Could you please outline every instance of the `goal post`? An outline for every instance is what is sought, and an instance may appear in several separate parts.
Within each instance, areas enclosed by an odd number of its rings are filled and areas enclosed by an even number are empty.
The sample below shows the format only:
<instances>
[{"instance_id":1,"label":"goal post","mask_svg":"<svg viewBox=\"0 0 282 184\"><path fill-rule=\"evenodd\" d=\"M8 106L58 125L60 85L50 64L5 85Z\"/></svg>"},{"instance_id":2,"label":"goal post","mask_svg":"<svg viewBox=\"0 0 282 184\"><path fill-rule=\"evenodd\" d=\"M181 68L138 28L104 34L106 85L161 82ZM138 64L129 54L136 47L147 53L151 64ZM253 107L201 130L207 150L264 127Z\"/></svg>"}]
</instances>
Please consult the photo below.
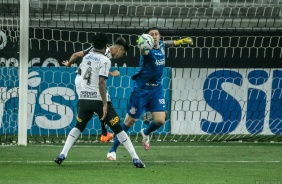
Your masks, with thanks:
<instances>
[{"instance_id":1,"label":"goal post","mask_svg":"<svg viewBox=\"0 0 282 184\"><path fill-rule=\"evenodd\" d=\"M27 117L28 111L27 107L28 99L28 76L29 44L29 0L20 0L20 51L19 49L20 54L19 75L19 109L18 114L19 112L18 121L18 145L22 145L26 146L27 144Z\"/></svg>"}]
</instances>

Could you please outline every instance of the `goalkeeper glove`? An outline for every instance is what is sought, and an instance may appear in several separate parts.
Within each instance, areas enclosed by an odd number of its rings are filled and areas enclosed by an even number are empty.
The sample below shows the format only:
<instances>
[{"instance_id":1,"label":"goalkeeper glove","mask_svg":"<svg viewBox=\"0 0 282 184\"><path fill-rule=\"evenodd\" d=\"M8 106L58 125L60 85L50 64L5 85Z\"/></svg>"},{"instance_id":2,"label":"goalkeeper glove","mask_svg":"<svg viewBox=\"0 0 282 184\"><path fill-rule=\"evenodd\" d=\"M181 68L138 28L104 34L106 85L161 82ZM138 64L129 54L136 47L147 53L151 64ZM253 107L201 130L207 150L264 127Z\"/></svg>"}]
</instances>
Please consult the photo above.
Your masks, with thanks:
<instances>
[{"instance_id":1,"label":"goalkeeper glove","mask_svg":"<svg viewBox=\"0 0 282 184\"><path fill-rule=\"evenodd\" d=\"M182 39L176 40L174 42L175 46L178 46L184 44L188 44L193 45L193 39L189 37L187 37Z\"/></svg>"}]
</instances>

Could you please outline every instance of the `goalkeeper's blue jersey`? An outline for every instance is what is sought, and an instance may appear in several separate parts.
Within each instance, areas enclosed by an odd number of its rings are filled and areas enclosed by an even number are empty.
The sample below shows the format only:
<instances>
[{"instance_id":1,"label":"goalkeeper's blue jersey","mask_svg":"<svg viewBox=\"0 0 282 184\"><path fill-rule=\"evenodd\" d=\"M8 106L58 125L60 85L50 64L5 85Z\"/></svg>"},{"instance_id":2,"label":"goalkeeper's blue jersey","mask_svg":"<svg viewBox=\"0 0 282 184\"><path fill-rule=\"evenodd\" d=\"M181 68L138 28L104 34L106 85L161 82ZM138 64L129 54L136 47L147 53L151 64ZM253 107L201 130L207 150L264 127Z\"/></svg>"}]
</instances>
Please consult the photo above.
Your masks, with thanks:
<instances>
[{"instance_id":1,"label":"goalkeeper's blue jersey","mask_svg":"<svg viewBox=\"0 0 282 184\"><path fill-rule=\"evenodd\" d=\"M139 68L138 72L132 76L132 79L136 81L136 86L145 89L152 89L161 86L162 79L163 69L165 65L165 46L162 40L159 43L159 49L154 49L154 48L150 50L149 51L148 55L140 55Z\"/></svg>"}]
</instances>

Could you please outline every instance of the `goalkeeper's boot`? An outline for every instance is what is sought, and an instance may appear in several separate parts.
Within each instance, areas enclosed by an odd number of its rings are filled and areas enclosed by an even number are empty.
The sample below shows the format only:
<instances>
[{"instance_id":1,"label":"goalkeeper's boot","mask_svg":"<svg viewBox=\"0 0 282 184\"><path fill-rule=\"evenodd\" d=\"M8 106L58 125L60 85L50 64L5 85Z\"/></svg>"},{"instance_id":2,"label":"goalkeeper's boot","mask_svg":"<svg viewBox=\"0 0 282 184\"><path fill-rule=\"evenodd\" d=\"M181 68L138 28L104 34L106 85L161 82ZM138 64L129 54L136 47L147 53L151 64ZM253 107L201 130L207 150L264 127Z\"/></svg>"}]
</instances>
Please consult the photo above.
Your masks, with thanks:
<instances>
[{"instance_id":1,"label":"goalkeeper's boot","mask_svg":"<svg viewBox=\"0 0 282 184\"><path fill-rule=\"evenodd\" d=\"M144 132L145 128L141 130L142 137L143 137L142 141L144 149L149 150L150 148L150 139L149 135L145 135Z\"/></svg>"},{"instance_id":2,"label":"goalkeeper's boot","mask_svg":"<svg viewBox=\"0 0 282 184\"><path fill-rule=\"evenodd\" d=\"M114 137L112 133L107 132L107 135L106 136L102 135L101 134L100 142L105 143L113 139L113 137Z\"/></svg>"},{"instance_id":3,"label":"goalkeeper's boot","mask_svg":"<svg viewBox=\"0 0 282 184\"><path fill-rule=\"evenodd\" d=\"M59 166L65 159L65 155L64 154L60 154L55 160L54 158L54 162L58 164Z\"/></svg>"},{"instance_id":4,"label":"goalkeeper's boot","mask_svg":"<svg viewBox=\"0 0 282 184\"><path fill-rule=\"evenodd\" d=\"M136 168L145 168L145 164L139 159L133 159L133 163Z\"/></svg>"},{"instance_id":5,"label":"goalkeeper's boot","mask_svg":"<svg viewBox=\"0 0 282 184\"><path fill-rule=\"evenodd\" d=\"M113 161L117 160L116 159L116 152L109 152L107 155L107 159Z\"/></svg>"}]
</instances>

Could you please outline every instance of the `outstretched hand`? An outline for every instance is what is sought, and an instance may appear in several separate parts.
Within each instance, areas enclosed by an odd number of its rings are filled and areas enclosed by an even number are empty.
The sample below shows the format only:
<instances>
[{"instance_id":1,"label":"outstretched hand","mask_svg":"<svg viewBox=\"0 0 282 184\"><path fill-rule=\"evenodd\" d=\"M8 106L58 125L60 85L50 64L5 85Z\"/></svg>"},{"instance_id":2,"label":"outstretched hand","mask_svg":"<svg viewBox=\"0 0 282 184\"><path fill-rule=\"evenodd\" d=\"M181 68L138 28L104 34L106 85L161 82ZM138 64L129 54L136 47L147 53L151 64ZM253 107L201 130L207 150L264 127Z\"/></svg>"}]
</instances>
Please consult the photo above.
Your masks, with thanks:
<instances>
[{"instance_id":1,"label":"outstretched hand","mask_svg":"<svg viewBox=\"0 0 282 184\"><path fill-rule=\"evenodd\" d=\"M67 60L65 61L63 61L62 64L68 67L68 65L69 61Z\"/></svg>"},{"instance_id":2,"label":"outstretched hand","mask_svg":"<svg viewBox=\"0 0 282 184\"><path fill-rule=\"evenodd\" d=\"M181 44L186 44L193 45L193 39L191 37L187 37L182 39L177 40L174 42L176 46L183 45Z\"/></svg>"},{"instance_id":3,"label":"outstretched hand","mask_svg":"<svg viewBox=\"0 0 282 184\"><path fill-rule=\"evenodd\" d=\"M109 75L113 76L113 77L121 75L119 74L121 73L117 70L113 70L115 71L109 72Z\"/></svg>"}]
</instances>

